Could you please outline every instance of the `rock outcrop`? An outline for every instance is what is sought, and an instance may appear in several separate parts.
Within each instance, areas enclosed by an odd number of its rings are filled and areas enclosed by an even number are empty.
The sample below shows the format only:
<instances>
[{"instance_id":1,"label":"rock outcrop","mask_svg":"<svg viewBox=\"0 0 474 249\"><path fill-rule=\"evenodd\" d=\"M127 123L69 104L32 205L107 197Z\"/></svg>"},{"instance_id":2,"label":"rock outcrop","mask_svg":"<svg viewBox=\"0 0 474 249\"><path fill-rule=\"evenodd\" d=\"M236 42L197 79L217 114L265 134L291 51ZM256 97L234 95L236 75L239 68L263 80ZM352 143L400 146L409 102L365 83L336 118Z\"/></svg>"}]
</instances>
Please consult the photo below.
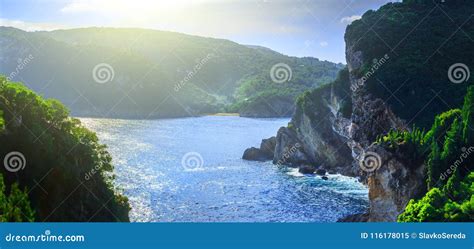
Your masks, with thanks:
<instances>
[{"instance_id":1,"label":"rock outcrop","mask_svg":"<svg viewBox=\"0 0 474 249\"><path fill-rule=\"evenodd\" d=\"M431 127L435 115L446 111L452 106L461 106L466 91L465 87L447 82L446 72L454 63L462 62L466 65L473 65L473 59L472 41L461 34L453 34L451 25L466 26L466 34L474 34L472 15L473 1L463 0L438 3L428 1L404 1L400 3L388 3L376 11L368 11L358 20L349 25L345 32L347 66L333 83L306 93L298 98L295 113L289 126L278 130L273 163L293 166L310 165L327 170L330 173L339 173L350 176L356 176L369 187L370 209L364 214L355 215L340 221L396 221L398 215L403 212L408 201L424 194L426 176L424 163L408 161L408 153L386 148L376 142L378 137L386 135L390 130L405 131L413 125L421 129ZM447 43L443 37L450 37L453 42ZM435 100L448 95L442 102ZM413 23L418 23L417 28L413 29ZM437 8L430 8L434 4L438 4ZM446 12L453 18L448 20Z\"/></svg>"},{"instance_id":2,"label":"rock outcrop","mask_svg":"<svg viewBox=\"0 0 474 249\"><path fill-rule=\"evenodd\" d=\"M246 160L257 161L268 161L273 160L276 143L276 137L272 137L267 139L263 139L259 148L252 147L245 150L245 151L242 158Z\"/></svg>"},{"instance_id":3,"label":"rock outcrop","mask_svg":"<svg viewBox=\"0 0 474 249\"><path fill-rule=\"evenodd\" d=\"M281 164L293 166L302 164L315 165L332 173L342 173L347 175L356 176L358 172L346 166L352 163L351 150L349 144L350 119L342 113L343 108L347 100L339 92L334 86L339 84L333 84L318 89L304 95L298 100L298 105L289 127L282 127L278 132L276 149L273 162L276 164ZM342 71L339 76L339 81L345 81L346 71Z\"/></svg>"},{"instance_id":4,"label":"rock outcrop","mask_svg":"<svg viewBox=\"0 0 474 249\"><path fill-rule=\"evenodd\" d=\"M353 41L346 39L346 57L348 64L352 101L353 107L352 111L350 136L352 153L354 160L352 168L359 166L369 189L370 208L366 217L368 221L396 221L397 217L404 209L409 200L419 195L424 189L424 166L420 165L412 166L403 161L403 155L394 154L377 145L373 144L378 136L387 134L391 130L407 130L405 122L396 116L383 100L372 95L364 83L364 79L358 73L364 65L363 51L354 51ZM363 164L367 162L365 156L369 154L373 157L375 170L364 168Z\"/></svg>"},{"instance_id":5,"label":"rock outcrop","mask_svg":"<svg viewBox=\"0 0 474 249\"><path fill-rule=\"evenodd\" d=\"M289 128L285 127L281 127L277 133L276 142L275 152L274 154L273 163L277 165L281 165L296 166L304 164L310 164L312 163L306 153L302 147L302 142L298 138L296 130Z\"/></svg>"},{"instance_id":6,"label":"rock outcrop","mask_svg":"<svg viewBox=\"0 0 474 249\"><path fill-rule=\"evenodd\" d=\"M367 148L367 151L377 156L378 163L376 171L368 173L367 182L369 190L369 196L370 206L367 218L368 221L384 221L391 222L396 221L399 214L403 212L410 199L422 196L426 188L424 179L425 167L423 164L417 165L415 161L410 164L404 160L405 155L395 152L391 152L378 145L374 145Z\"/></svg>"},{"instance_id":7,"label":"rock outcrop","mask_svg":"<svg viewBox=\"0 0 474 249\"><path fill-rule=\"evenodd\" d=\"M310 165L301 165L299 168L299 172L303 174L314 174L316 170L316 168L314 166Z\"/></svg>"}]
</instances>

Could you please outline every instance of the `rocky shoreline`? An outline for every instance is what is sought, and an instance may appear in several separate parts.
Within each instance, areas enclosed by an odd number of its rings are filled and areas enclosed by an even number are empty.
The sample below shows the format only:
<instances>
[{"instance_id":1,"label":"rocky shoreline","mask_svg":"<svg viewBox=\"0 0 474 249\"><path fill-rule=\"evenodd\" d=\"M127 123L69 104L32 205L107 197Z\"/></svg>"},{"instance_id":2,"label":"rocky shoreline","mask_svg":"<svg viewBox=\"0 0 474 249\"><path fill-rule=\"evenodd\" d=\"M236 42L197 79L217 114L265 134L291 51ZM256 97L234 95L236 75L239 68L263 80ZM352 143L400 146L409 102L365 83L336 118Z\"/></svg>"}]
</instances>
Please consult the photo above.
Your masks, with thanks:
<instances>
[{"instance_id":1,"label":"rocky shoreline","mask_svg":"<svg viewBox=\"0 0 474 249\"><path fill-rule=\"evenodd\" d=\"M392 153L380 146L374 145L376 138L393 130L406 130L406 125L404 121L396 116L384 101L371 95L358 72L364 65L364 55L362 51L355 51L353 41L346 39L346 50L347 68L342 70L335 82L317 89L310 93L302 96L297 105L296 110L288 127L280 128L275 138L275 144L273 152L273 159L271 159L269 148L262 146L266 144L263 140L261 148L251 148L246 151L244 159L251 160L272 160L274 164L298 167L300 171L307 172L323 170L329 173L355 177L368 186L370 206L366 213L352 215L341 219L340 222L369 221L396 221L399 214L403 211L409 200L419 196L424 182L424 165L407 165L402 155ZM377 155L369 159L368 155ZM346 112L349 104L350 113Z\"/></svg>"}]
</instances>

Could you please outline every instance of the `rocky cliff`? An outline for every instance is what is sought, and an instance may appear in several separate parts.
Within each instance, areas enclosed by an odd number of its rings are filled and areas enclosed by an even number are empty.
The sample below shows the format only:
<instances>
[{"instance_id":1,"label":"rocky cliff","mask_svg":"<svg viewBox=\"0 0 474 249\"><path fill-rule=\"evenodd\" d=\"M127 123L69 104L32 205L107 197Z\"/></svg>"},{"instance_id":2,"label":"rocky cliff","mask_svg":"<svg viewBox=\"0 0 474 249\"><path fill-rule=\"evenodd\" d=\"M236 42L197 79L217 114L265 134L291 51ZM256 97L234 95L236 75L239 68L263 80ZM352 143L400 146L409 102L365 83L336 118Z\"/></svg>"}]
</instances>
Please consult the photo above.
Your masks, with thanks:
<instances>
[{"instance_id":1,"label":"rocky cliff","mask_svg":"<svg viewBox=\"0 0 474 249\"><path fill-rule=\"evenodd\" d=\"M347 175L356 176L357 172L350 168L346 167L352 160L351 151L348 143L350 140L350 113L343 113L344 108L350 105L350 100L348 95L343 91L339 91L344 85L348 86L348 72L345 68L339 75L337 80L333 84L327 85L311 92L307 92L297 100L297 109L288 127L284 127L279 130L276 138L277 142L273 162L277 164L283 164L296 166L308 164L317 166L333 173L338 172L342 172Z\"/></svg>"},{"instance_id":2,"label":"rocky cliff","mask_svg":"<svg viewBox=\"0 0 474 249\"><path fill-rule=\"evenodd\" d=\"M359 20L348 26L345 37L347 68L341 71L337 80L333 83L304 94L298 99L295 113L289 126L280 129L277 135L273 163L292 166L311 165L324 168L330 172L359 177L369 188L370 207L367 213L349 217L343 221L396 221L399 214L403 212L409 200L422 196L426 191L426 169L423 161L410 161L406 151L397 151L389 150L376 142L377 138L383 136L392 130L407 131L414 125L423 128L430 127L435 115L461 105L463 97L466 92L466 85L451 83L453 76L449 76L449 67L459 61L474 66L474 49L474 42L466 37L474 37L474 20L472 16L474 5L472 1L459 0L436 3L429 1L405 1L401 3L390 3L375 11L369 11ZM453 32L452 25L459 27L463 32Z\"/></svg>"}]
</instances>

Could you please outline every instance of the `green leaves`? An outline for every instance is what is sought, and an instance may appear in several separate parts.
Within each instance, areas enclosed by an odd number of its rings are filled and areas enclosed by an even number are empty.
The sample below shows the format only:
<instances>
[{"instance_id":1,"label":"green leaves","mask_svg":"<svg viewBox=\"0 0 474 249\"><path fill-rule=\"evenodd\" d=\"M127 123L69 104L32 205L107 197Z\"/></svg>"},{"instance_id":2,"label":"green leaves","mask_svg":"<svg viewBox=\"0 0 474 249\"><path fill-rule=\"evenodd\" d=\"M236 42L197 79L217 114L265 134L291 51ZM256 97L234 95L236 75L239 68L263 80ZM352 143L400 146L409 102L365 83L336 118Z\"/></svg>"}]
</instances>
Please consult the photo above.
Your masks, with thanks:
<instances>
[{"instance_id":1,"label":"green leaves","mask_svg":"<svg viewBox=\"0 0 474 249\"><path fill-rule=\"evenodd\" d=\"M35 218L35 213L32 208L31 208L27 190L21 191L17 183L14 183L10 188L10 193L7 195L6 190L4 183L3 176L4 175L0 174L0 222L33 222Z\"/></svg>"},{"instance_id":2,"label":"green leaves","mask_svg":"<svg viewBox=\"0 0 474 249\"><path fill-rule=\"evenodd\" d=\"M348 48L355 52L360 50L363 63L358 76L363 75L372 65L374 60L382 58L387 53L390 58L366 81L366 88L370 94L385 101L396 115L405 120L410 120L419 127L429 129L432 124L433 115L447 111L450 106L461 106L466 92L466 85L473 85L473 79L463 85L453 83L449 80L448 73L449 67L456 63L462 63L469 67L472 73L474 65L474 56L473 41L469 38L474 36L474 19L470 17L474 8L474 1L464 0L451 0L444 3L430 0L407 0L402 3L388 3L376 11L368 11L361 20L354 22L348 26L345 37ZM453 25L459 27L463 32L453 33ZM437 2L437 6L425 6Z\"/></svg>"},{"instance_id":3,"label":"green leaves","mask_svg":"<svg viewBox=\"0 0 474 249\"><path fill-rule=\"evenodd\" d=\"M437 116L432 127L423 140L425 144L430 144L430 153L426 159L428 192L424 197L419 200L411 200L403 213L399 216L398 221L405 222L446 221L474 221L474 175L473 171L474 161L472 138L474 132L471 128L474 124L473 100L474 96L474 87L469 87L462 110L456 109L447 112ZM391 145L396 140L399 144L400 139L404 143L411 141L419 141L419 139L412 139L412 137L417 137L414 132L410 133L405 132L403 136L396 132L392 132L380 141ZM419 147L423 147L421 143Z\"/></svg>"},{"instance_id":4,"label":"green leaves","mask_svg":"<svg viewBox=\"0 0 474 249\"><path fill-rule=\"evenodd\" d=\"M417 201L411 199L410 201L402 214L398 218L398 222L429 222L436 221L441 222L446 221L457 222L474 220L474 199L473 195L474 191L474 173L471 172L464 180L460 182L456 178L456 174L452 176L453 180L448 181L449 183L443 189L433 188L421 199Z\"/></svg>"},{"instance_id":5,"label":"green leaves","mask_svg":"<svg viewBox=\"0 0 474 249\"><path fill-rule=\"evenodd\" d=\"M20 204L21 209L17 210L14 206L6 206L8 212L8 220L29 220L19 214L24 213L28 218L30 212L26 207L27 197L21 194L20 188L30 188L31 206L37 215L38 220L57 221L111 221L128 221L129 204L126 198L117 193L112 184L113 179L111 157L107 151L105 145L100 144L96 134L88 130L76 119L69 117L69 110L57 100L50 99L46 100L41 97L21 84L7 81L4 77L0 77L0 111L3 112L2 124L8 132L0 132L0 155L4 155L12 151L20 151L26 158L27 163L24 170L16 174L14 178L7 174L5 180L6 189L11 189L10 197L3 197Z\"/></svg>"}]
</instances>

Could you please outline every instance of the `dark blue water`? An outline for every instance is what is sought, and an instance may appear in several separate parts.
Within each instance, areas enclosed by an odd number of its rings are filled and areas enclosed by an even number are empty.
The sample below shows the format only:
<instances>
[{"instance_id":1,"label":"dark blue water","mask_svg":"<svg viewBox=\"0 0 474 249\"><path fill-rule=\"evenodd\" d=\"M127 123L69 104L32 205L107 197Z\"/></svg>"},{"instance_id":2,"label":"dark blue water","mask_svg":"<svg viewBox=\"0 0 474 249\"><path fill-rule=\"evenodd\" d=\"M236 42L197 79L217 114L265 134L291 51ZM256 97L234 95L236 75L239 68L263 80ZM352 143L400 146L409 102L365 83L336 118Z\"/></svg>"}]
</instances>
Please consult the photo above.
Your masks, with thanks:
<instances>
[{"instance_id":1,"label":"dark blue water","mask_svg":"<svg viewBox=\"0 0 474 249\"><path fill-rule=\"evenodd\" d=\"M249 162L241 159L243 151L250 146L259 146L261 139L275 135L278 128L287 124L288 119L252 119L236 117L206 116L208 117L159 120L126 120L82 118L83 123L89 128L97 132L101 142L107 144L112 155L117 177L116 182L129 199L132 207L131 221L230 222L332 222L346 215L363 211L367 208L367 189L354 179L332 174L326 182L318 176L304 176L291 169L280 169L270 163Z\"/></svg>"}]
</instances>

